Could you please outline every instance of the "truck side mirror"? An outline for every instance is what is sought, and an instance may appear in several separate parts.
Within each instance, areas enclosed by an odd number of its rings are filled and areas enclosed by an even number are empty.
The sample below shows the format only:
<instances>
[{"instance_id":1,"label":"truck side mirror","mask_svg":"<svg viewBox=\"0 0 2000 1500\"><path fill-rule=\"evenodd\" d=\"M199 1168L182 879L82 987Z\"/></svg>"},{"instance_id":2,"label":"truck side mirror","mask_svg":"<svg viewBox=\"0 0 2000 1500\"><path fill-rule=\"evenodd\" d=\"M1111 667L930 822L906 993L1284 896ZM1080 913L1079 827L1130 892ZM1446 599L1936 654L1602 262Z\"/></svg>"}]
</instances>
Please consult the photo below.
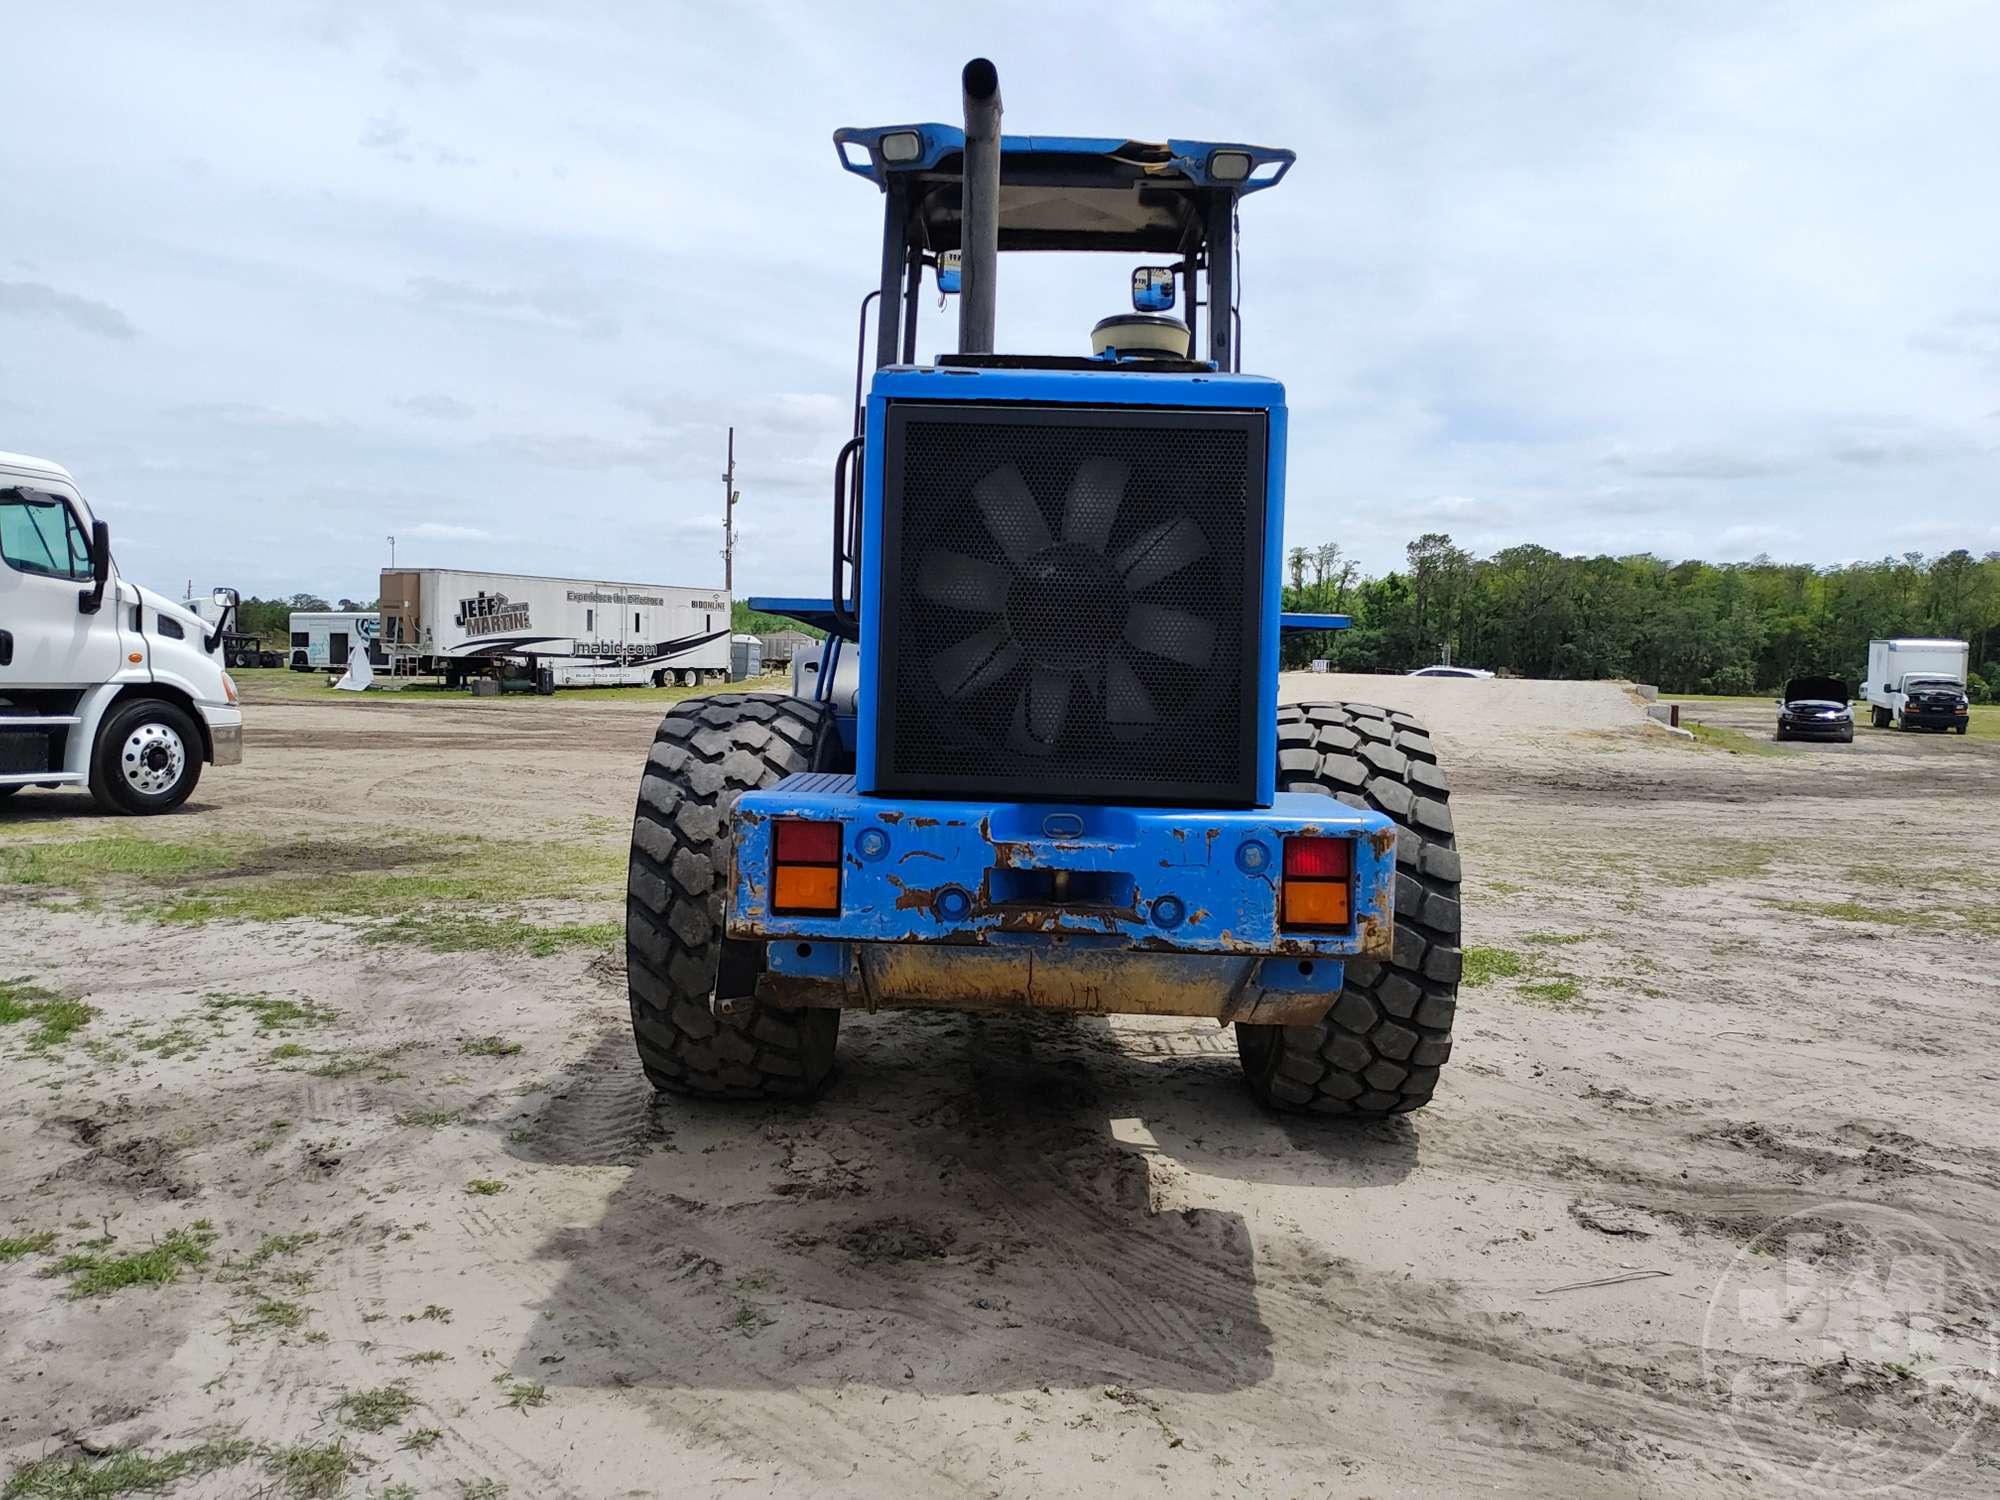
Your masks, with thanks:
<instances>
[{"instance_id":1,"label":"truck side mirror","mask_svg":"<svg viewBox=\"0 0 2000 1500\"><path fill-rule=\"evenodd\" d=\"M1131 300L1134 310L1143 313L1166 313L1175 306L1175 275L1173 267L1136 267L1132 274Z\"/></svg>"},{"instance_id":2,"label":"truck side mirror","mask_svg":"<svg viewBox=\"0 0 2000 1500\"><path fill-rule=\"evenodd\" d=\"M941 296L958 294L961 290L962 276L962 252L957 250L944 251L939 257L936 274L938 290Z\"/></svg>"},{"instance_id":3,"label":"truck side mirror","mask_svg":"<svg viewBox=\"0 0 2000 1500\"><path fill-rule=\"evenodd\" d=\"M218 611L215 629L204 639L205 650L213 654L231 624L240 602L240 596L237 590L219 586L212 591L211 601Z\"/></svg>"},{"instance_id":4,"label":"truck side mirror","mask_svg":"<svg viewBox=\"0 0 2000 1500\"><path fill-rule=\"evenodd\" d=\"M90 547L93 575L92 587L79 593L79 608L82 613L94 614L100 609L109 578L111 562L110 545L110 530L107 522L100 519L93 522Z\"/></svg>"},{"instance_id":5,"label":"truck side mirror","mask_svg":"<svg viewBox=\"0 0 2000 1500\"><path fill-rule=\"evenodd\" d=\"M1895 691L1893 683L1884 683L1881 690L1885 693L1890 693Z\"/></svg>"}]
</instances>

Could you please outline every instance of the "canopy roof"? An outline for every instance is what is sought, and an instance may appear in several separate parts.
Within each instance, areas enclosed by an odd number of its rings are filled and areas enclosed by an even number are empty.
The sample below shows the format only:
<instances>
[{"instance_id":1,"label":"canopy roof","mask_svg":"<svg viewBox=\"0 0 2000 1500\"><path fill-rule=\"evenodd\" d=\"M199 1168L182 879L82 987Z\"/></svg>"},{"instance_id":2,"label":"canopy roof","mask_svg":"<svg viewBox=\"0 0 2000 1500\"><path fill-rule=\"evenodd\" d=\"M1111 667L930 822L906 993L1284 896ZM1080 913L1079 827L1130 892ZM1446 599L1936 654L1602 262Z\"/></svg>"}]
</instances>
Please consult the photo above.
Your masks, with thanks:
<instances>
[{"instance_id":1,"label":"canopy roof","mask_svg":"<svg viewBox=\"0 0 2000 1500\"><path fill-rule=\"evenodd\" d=\"M1195 249L1202 240L1202 203L1220 193L1233 198L1276 185L1296 159L1293 151L1238 143L1177 140L1155 143L1107 138L1003 135L1001 139L999 249L1004 250L1132 251L1181 254ZM893 185L909 192L913 228L931 252L959 249L964 135L960 127L930 123L836 130L834 140L844 168L888 191ZM884 137L900 138L892 143L900 160L887 159ZM1224 157L1225 178L1214 174L1217 155ZM1230 165L1242 175L1227 178Z\"/></svg>"}]
</instances>

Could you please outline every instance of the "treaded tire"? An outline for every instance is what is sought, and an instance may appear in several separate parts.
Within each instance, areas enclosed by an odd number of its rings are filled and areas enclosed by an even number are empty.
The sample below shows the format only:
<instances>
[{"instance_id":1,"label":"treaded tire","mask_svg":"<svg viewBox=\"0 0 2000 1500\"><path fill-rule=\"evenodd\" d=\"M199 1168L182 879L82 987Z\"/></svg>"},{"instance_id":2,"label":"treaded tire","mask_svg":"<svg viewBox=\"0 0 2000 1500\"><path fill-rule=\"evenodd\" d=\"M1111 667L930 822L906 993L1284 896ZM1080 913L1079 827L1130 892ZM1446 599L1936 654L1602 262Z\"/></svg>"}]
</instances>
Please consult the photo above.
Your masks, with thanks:
<instances>
[{"instance_id":1,"label":"treaded tire","mask_svg":"<svg viewBox=\"0 0 2000 1500\"><path fill-rule=\"evenodd\" d=\"M1278 718L1278 789L1315 792L1385 813L1399 825L1393 951L1390 961L1348 960L1342 993L1317 1025L1235 1025L1239 1057L1252 1090L1261 1101L1279 1110L1373 1117L1408 1112L1430 1101L1449 1051L1461 965L1460 858L1455 850L1448 783L1426 731L1412 715L1364 704L1326 703L1281 706Z\"/></svg>"},{"instance_id":2,"label":"treaded tire","mask_svg":"<svg viewBox=\"0 0 2000 1500\"><path fill-rule=\"evenodd\" d=\"M642 780L633 828L628 880L626 947L629 996L637 1051L648 1079L657 1090L710 1098L812 1097L823 1086L834 1060L840 1010L772 1006L753 999L763 947L723 938L730 811L741 792L771 786L790 774L817 769L834 733L826 706L777 694L720 694L677 704L661 720ZM716 1012L717 995L736 1001L727 1017Z\"/></svg>"},{"instance_id":3,"label":"treaded tire","mask_svg":"<svg viewBox=\"0 0 2000 1500\"><path fill-rule=\"evenodd\" d=\"M198 785L203 765L203 739L194 719L176 704L162 699L140 698L117 705L105 716L92 751L91 792L100 810L117 814L141 816L167 813L183 804ZM147 724L158 725L179 739L183 760L181 773L172 784L160 792L148 792L132 785L126 778L120 758L130 736Z\"/></svg>"}]
</instances>

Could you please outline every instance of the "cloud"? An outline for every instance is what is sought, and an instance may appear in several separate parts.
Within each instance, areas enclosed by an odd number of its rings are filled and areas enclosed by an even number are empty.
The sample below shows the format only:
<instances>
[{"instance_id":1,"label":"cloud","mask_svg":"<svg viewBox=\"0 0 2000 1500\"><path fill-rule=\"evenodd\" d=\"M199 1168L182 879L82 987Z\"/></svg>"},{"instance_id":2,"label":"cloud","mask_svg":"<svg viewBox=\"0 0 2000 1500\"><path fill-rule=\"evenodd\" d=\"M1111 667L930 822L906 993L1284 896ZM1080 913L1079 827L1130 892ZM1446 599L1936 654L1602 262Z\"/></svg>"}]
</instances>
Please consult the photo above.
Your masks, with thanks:
<instances>
[{"instance_id":1,"label":"cloud","mask_svg":"<svg viewBox=\"0 0 2000 1500\"><path fill-rule=\"evenodd\" d=\"M1718 442L1694 442L1639 452L1615 452L1606 458L1607 465L1646 478L1733 479L1760 478L1782 473L1794 465L1794 460L1765 448Z\"/></svg>"},{"instance_id":2,"label":"cloud","mask_svg":"<svg viewBox=\"0 0 2000 1500\"><path fill-rule=\"evenodd\" d=\"M391 405L412 415L434 420L447 421L462 421L474 414L477 408L471 404L440 392L392 398Z\"/></svg>"},{"instance_id":3,"label":"cloud","mask_svg":"<svg viewBox=\"0 0 2000 1500\"><path fill-rule=\"evenodd\" d=\"M164 415L185 421L216 424L241 430L280 433L328 433L342 431L346 424L335 420L283 411L248 402L195 402L165 408Z\"/></svg>"},{"instance_id":4,"label":"cloud","mask_svg":"<svg viewBox=\"0 0 2000 1500\"><path fill-rule=\"evenodd\" d=\"M486 540L492 538L493 533L483 528L440 522L424 522L402 528L397 534L401 538L456 540Z\"/></svg>"},{"instance_id":5,"label":"cloud","mask_svg":"<svg viewBox=\"0 0 2000 1500\"><path fill-rule=\"evenodd\" d=\"M443 308L488 314L523 315L529 320L563 327L591 338L611 338L619 332L619 322L584 293L552 286L540 288L483 287L429 275L412 278L409 288L419 301Z\"/></svg>"},{"instance_id":6,"label":"cloud","mask_svg":"<svg viewBox=\"0 0 2000 1500\"><path fill-rule=\"evenodd\" d=\"M132 340L136 335L136 329L128 317L110 304L61 291L40 282L0 282L0 314L65 323L80 331L119 340Z\"/></svg>"}]
</instances>

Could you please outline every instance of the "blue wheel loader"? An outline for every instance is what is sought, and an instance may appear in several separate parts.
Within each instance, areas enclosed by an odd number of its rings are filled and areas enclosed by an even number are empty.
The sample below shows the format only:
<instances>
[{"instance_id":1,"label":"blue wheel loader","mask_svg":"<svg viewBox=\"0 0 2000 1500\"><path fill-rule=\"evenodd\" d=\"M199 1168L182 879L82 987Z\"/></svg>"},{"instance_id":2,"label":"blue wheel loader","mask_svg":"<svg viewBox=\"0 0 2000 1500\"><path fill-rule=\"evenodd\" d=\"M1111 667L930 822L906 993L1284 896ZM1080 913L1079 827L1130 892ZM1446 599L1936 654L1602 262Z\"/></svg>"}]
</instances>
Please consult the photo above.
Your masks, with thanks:
<instances>
[{"instance_id":1,"label":"blue wheel loader","mask_svg":"<svg viewBox=\"0 0 2000 1500\"><path fill-rule=\"evenodd\" d=\"M703 1097L812 1097L830 1076L844 1008L1027 1008L1208 1018L1232 1025L1250 1090L1275 1109L1367 1117L1409 1111L1431 1099L1448 1056L1460 966L1460 875L1445 775L1423 726L1405 713L1353 702L1278 703L1280 630L1343 628L1342 617L1280 615L1287 410L1281 383L1240 372L1237 227L1242 200L1283 180L1294 154L1241 143L1002 135L997 73L983 58L963 70L964 122L838 130L841 163L879 189L884 221L876 316L872 381L856 394L855 434L833 461L829 596L751 601L828 631L814 669L794 671L794 692L714 695L676 705L661 723L643 774L632 838L627 915L629 994L638 1052L656 1089ZM1096 251L1136 258L1132 306L1098 323L1087 351L1015 354L995 350L996 274L1001 252ZM914 323L926 272L958 292L958 351L917 364Z\"/></svg>"}]
</instances>

